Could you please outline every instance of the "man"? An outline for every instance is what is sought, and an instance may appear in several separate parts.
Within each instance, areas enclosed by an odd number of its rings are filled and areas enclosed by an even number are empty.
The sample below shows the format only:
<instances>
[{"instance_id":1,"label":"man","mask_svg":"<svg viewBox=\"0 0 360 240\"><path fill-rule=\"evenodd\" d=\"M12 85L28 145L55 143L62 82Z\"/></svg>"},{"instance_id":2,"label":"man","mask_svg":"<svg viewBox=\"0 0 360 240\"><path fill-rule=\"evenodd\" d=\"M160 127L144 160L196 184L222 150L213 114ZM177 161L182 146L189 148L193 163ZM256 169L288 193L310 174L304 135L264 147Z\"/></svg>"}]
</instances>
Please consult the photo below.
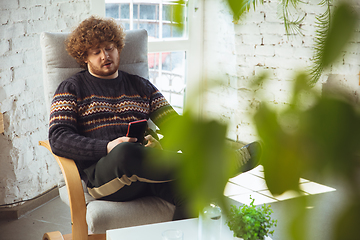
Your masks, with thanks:
<instances>
[{"instance_id":1,"label":"man","mask_svg":"<svg viewBox=\"0 0 360 240\"><path fill-rule=\"evenodd\" d=\"M150 156L165 157L181 161L182 154L162 150L161 144L151 134L145 137L146 145L135 143L137 138L125 137L129 122L149 118L161 129L170 124L173 119L179 117L161 93L148 80L118 70L121 50L124 46L125 33L121 27L112 20L90 17L82 22L70 35L66 43L68 52L85 70L78 73L61 83L55 93L51 108L49 132L49 139L52 150L56 155L73 159L77 166L81 177L87 184L89 192L94 198L115 201L127 201L144 196L157 196L175 205L176 209L173 218L175 220L193 217L186 209L187 202L185 197L174 191L174 183L171 171L154 171L146 165L149 161ZM247 148L244 149L248 156L245 160L245 165L253 162Z\"/></svg>"}]
</instances>

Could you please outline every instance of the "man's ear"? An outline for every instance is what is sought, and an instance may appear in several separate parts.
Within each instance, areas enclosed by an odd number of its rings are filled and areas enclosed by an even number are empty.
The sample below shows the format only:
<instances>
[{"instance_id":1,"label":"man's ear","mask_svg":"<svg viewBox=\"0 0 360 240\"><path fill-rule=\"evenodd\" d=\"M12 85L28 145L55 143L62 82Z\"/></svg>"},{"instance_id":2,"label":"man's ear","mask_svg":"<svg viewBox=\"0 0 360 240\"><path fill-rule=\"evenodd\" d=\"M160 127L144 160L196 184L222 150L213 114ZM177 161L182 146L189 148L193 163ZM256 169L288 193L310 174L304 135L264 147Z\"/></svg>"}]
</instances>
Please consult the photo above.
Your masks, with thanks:
<instances>
[{"instance_id":1,"label":"man's ear","mask_svg":"<svg viewBox=\"0 0 360 240\"><path fill-rule=\"evenodd\" d=\"M84 54L83 59L85 64L88 64L89 60L88 62L88 54L87 50Z\"/></svg>"},{"instance_id":2,"label":"man's ear","mask_svg":"<svg viewBox=\"0 0 360 240\"><path fill-rule=\"evenodd\" d=\"M83 66L81 67L87 70L88 68L88 61L87 60L82 63L84 64L80 64Z\"/></svg>"}]
</instances>

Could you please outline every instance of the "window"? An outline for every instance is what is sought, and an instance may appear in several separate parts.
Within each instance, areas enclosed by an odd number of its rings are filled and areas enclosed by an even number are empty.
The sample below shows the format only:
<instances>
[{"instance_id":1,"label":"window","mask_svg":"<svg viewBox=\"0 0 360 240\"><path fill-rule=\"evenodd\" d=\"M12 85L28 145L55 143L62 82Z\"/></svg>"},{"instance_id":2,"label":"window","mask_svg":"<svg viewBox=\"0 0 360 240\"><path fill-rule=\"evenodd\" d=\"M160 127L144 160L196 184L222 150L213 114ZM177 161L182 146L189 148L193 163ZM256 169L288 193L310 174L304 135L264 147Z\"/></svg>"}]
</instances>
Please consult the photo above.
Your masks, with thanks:
<instances>
[{"instance_id":1,"label":"window","mask_svg":"<svg viewBox=\"0 0 360 240\"><path fill-rule=\"evenodd\" d=\"M115 19L124 26L126 30L141 29L146 29L149 36L149 52L148 56L150 81L159 89L179 114L183 112L186 91L187 69L188 64L187 59L189 42L188 25L185 20L189 19L187 15L188 9L188 2L180 6L183 14L185 24L181 31L174 23L174 12L175 2L168 0L164 1L160 0L105 0L106 17L111 17Z\"/></svg>"}]
</instances>

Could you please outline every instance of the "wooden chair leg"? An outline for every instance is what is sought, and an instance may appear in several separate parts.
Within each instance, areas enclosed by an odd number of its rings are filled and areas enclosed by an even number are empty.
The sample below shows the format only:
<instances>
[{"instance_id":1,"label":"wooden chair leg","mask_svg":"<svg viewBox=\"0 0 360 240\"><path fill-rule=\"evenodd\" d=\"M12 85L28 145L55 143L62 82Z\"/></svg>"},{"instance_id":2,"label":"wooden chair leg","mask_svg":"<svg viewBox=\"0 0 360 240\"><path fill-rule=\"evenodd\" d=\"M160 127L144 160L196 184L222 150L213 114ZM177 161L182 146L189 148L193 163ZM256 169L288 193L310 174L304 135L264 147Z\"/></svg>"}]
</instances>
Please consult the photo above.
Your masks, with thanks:
<instances>
[{"instance_id":1,"label":"wooden chair leg","mask_svg":"<svg viewBox=\"0 0 360 240\"><path fill-rule=\"evenodd\" d=\"M54 231L56 232L49 232L44 234L42 240L72 240L72 234L69 234L63 235L58 231ZM89 234L88 237L89 240L106 240L106 234Z\"/></svg>"},{"instance_id":2,"label":"wooden chair leg","mask_svg":"<svg viewBox=\"0 0 360 240\"><path fill-rule=\"evenodd\" d=\"M54 231L56 232L49 232L44 234L43 236L43 240L64 240L64 239L62 235L59 231Z\"/></svg>"},{"instance_id":3,"label":"wooden chair leg","mask_svg":"<svg viewBox=\"0 0 360 240\"><path fill-rule=\"evenodd\" d=\"M106 240L106 234L90 234L88 237L89 240Z\"/></svg>"}]
</instances>

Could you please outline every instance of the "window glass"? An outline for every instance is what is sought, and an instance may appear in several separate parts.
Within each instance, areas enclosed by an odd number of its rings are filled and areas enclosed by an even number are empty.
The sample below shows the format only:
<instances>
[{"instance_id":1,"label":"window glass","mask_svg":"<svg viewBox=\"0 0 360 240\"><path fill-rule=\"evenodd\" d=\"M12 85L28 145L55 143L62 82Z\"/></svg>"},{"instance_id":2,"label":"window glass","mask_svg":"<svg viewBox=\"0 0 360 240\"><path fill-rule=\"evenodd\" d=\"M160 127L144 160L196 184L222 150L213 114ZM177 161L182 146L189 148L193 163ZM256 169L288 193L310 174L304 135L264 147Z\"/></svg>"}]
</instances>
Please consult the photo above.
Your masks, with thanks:
<instances>
[{"instance_id":1,"label":"window glass","mask_svg":"<svg viewBox=\"0 0 360 240\"><path fill-rule=\"evenodd\" d=\"M163 20L166 21L171 21L172 19L172 17L171 17L173 13L172 11L173 11L172 7L171 6L173 5L168 5L164 4L163 7L163 13L162 11L163 16Z\"/></svg>"},{"instance_id":2,"label":"window glass","mask_svg":"<svg viewBox=\"0 0 360 240\"><path fill-rule=\"evenodd\" d=\"M130 4L119 4L121 5L120 12L120 19L130 19Z\"/></svg>"},{"instance_id":3,"label":"window glass","mask_svg":"<svg viewBox=\"0 0 360 240\"><path fill-rule=\"evenodd\" d=\"M159 5L153 5L155 4L150 5L146 4L142 4L141 6L140 4L140 14L139 18L141 19L154 20L159 20L158 15L158 9Z\"/></svg>"},{"instance_id":4,"label":"window glass","mask_svg":"<svg viewBox=\"0 0 360 240\"><path fill-rule=\"evenodd\" d=\"M155 0L154 3L141 3L139 2L133 3L130 0L128 4L124 0L117 3L106 3L106 16L111 17L117 20L128 30L131 28L131 23L128 21L132 20L132 29L146 29L151 37L156 38L179 38L186 37L186 28L181 30L174 25L174 2L162 2L157 4ZM186 5L182 5L183 15L186 20ZM130 13L131 5L133 9L132 18ZM160 14L160 9L162 9L162 14Z\"/></svg>"},{"instance_id":5,"label":"window glass","mask_svg":"<svg viewBox=\"0 0 360 240\"><path fill-rule=\"evenodd\" d=\"M186 85L185 78L185 51L175 51L173 52L164 52L150 53L148 54L149 68L150 80L162 93L168 101L175 109L180 115L182 112L184 101L184 94Z\"/></svg>"},{"instance_id":6,"label":"window glass","mask_svg":"<svg viewBox=\"0 0 360 240\"><path fill-rule=\"evenodd\" d=\"M139 26L138 29L146 29L148 33L149 38L150 40L155 38L159 38L159 30L158 25L149 23L141 23L137 26Z\"/></svg>"},{"instance_id":7,"label":"window glass","mask_svg":"<svg viewBox=\"0 0 360 240\"><path fill-rule=\"evenodd\" d=\"M173 23L174 19L174 2L156 0L143 2L130 0L119 0L119 2L112 0L111 3L106 3L106 16L114 18L118 22L122 24L126 30L139 29L146 29L149 37L149 42L159 39L163 39L166 46L166 40L173 38L186 38L186 27L180 31ZM148 53L148 59L150 80L162 93L177 112L181 114L183 108L186 82L185 77L185 51L171 51L165 52ZM182 6L184 19L187 19L186 14L186 5ZM130 12L132 8L132 13Z\"/></svg>"},{"instance_id":8,"label":"window glass","mask_svg":"<svg viewBox=\"0 0 360 240\"><path fill-rule=\"evenodd\" d=\"M185 32L177 28L176 25L172 24L174 23L174 4L164 4L163 7L163 36L161 37L166 38L176 38L185 37ZM185 6L182 6L182 13L184 17L185 15Z\"/></svg>"},{"instance_id":9,"label":"window glass","mask_svg":"<svg viewBox=\"0 0 360 240\"><path fill-rule=\"evenodd\" d=\"M131 24L127 23L122 22L122 26L126 29L130 29L130 25Z\"/></svg>"},{"instance_id":10,"label":"window glass","mask_svg":"<svg viewBox=\"0 0 360 240\"><path fill-rule=\"evenodd\" d=\"M116 19L120 18L119 17L119 4L114 4L108 3L110 4L106 4L106 16L109 17Z\"/></svg>"},{"instance_id":11,"label":"window glass","mask_svg":"<svg viewBox=\"0 0 360 240\"><path fill-rule=\"evenodd\" d=\"M162 37L165 38L179 38L184 37L184 33L175 26L171 24L167 23L163 23L163 33Z\"/></svg>"},{"instance_id":12,"label":"window glass","mask_svg":"<svg viewBox=\"0 0 360 240\"><path fill-rule=\"evenodd\" d=\"M139 4L133 4L133 16L134 20L139 18L138 14L139 10Z\"/></svg>"}]
</instances>

